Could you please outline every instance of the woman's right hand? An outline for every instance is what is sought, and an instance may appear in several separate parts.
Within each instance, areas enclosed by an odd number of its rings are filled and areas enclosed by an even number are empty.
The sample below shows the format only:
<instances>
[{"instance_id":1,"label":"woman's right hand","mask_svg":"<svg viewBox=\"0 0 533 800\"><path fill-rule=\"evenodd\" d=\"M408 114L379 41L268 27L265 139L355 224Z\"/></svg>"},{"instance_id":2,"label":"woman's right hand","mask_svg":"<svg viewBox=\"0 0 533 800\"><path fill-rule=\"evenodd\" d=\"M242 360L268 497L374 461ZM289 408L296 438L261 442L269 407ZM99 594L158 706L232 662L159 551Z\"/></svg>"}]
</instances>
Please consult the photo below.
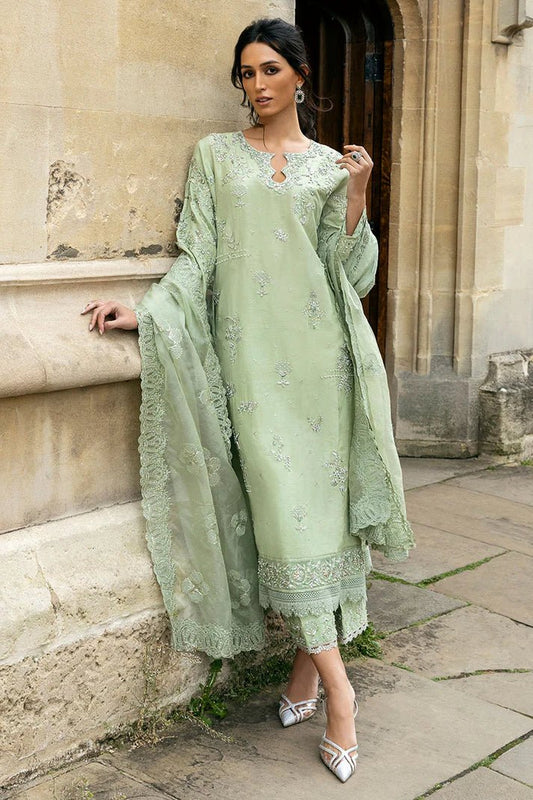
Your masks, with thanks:
<instances>
[{"instance_id":1,"label":"woman's right hand","mask_svg":"<svg viewBox=\"0 0 533 800\"><path fill-rule=\"evenodd\" d=\"M88 303L80 314L92 313L91 320L89 326L90 331L97 327L100 334L102 334L106 331L116 328L127 330L134 330L138 327L136 314L132 309L116 301L103 301L99 300Z\"/></svg>"}]
</instances>

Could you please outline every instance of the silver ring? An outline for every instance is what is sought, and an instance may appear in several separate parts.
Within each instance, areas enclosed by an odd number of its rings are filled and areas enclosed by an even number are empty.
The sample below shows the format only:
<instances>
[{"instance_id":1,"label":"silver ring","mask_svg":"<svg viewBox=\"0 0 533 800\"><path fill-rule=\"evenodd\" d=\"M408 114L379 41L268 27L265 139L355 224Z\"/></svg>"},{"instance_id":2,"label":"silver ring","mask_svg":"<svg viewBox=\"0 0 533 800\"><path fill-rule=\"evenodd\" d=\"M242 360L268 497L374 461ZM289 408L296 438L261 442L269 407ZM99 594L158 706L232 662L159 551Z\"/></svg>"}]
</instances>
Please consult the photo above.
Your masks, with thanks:
<instances>
[{"instance_id":1,"label":"silver ring","mask_svg":"<svg viewBox=\"0 0 533 800\"><path fill-rule=\"evenodd\" d=\"M358 162L362 159L362 155L359 152L355 151L351 153L351 157L357 162Z\"/></svg>"}]
</instances>

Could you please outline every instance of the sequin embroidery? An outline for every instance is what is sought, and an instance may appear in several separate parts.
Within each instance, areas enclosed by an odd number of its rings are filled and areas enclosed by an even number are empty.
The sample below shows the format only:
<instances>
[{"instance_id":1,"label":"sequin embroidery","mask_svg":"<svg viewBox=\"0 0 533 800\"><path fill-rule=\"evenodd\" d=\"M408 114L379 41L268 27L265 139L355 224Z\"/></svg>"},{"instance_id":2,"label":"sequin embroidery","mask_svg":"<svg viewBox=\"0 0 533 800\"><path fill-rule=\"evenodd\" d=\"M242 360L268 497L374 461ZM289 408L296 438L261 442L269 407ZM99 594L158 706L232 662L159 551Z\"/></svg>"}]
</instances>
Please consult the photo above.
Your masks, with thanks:
<instances>
[{"instance_id":1,"label":"sequin embroidery","mask_svg":"<svg viewBox=\"0 0 533 800\"><path fill-rule=\"evenodd\" d=\"M329 461L324 462L323 466L329 470L331 485L338 488L341 492L345 492L347 487L346 485L347 481L348 471L340 455L337 451L332 451L331 456Z\"/></svg>"},{"instance_id":2,"label":"sequin embroidery","mask_svg":"<svg viewBox=\"0 0 533 800\"><path fill-rule=\"evenodd\" d=\"M237 317L227 317L228 323L225 330L225 338L228 343L228 346L231 362L235 364L237 353L237 346L242 337L242 327Z\"/></svg>"},{"instance_id":3,"label":"sequin embroidery","mask_svg":"<svg viewBox=\"0 0 533 800\"><path fill-rule=\"evenodd\" d=\"M308 301L304 307L303 311L307 316L310 327L316 329L324 315L319 302L318 297L315 291L311 291Z\"/></svg>"},{"instance_id":4,"label":"sequin embroidery","mask_svg":"<svg viewBox=\"0 0 533 800\"><path fill-rule=\"evenodd\" d=\"M322 376L324 378L331 378L337 380L337 387L342 391L349 394L353 389L354 374L353 372L354 368L350 353L347 345L343 345L340 350L337 358L335 370Z\"/></svg>"},{"instance_id":5,"label":"sequin embroidery","mask_svg":"<svg viewBox=\"0 0 533 800\"><path fill-rule=\"evenodd\" d=\"M258 284L257 294L260 296L264 296L268 294L268 290L267 288L272 281L272 276L263 270L261 270L254 273L254 278Z\"/></svg>"},{"instance_id":6,"label":"sequin embroidery","mask_svg":"<svg viewBox=\"0 0 533 800\"><path fill-rule=\"evenodd\" d=\"M291 458L283 452L285 447L284 443L282 439L279 435L274 435L272 440L272 444L271 453L275 458L278 462L282 463L285 468L289 471L291 470Z\"/></svg>"},{"instance_id":7,"label":"sequin embroidery","mask_svg":"<svg viewBox=\"0 0 533 800\"><path fill-rule=\"evenodd\" d=\"M238 404L237 410L242 413L252 413L259 405L257 401L244 401Z\"/></svg>"}]
</instances>

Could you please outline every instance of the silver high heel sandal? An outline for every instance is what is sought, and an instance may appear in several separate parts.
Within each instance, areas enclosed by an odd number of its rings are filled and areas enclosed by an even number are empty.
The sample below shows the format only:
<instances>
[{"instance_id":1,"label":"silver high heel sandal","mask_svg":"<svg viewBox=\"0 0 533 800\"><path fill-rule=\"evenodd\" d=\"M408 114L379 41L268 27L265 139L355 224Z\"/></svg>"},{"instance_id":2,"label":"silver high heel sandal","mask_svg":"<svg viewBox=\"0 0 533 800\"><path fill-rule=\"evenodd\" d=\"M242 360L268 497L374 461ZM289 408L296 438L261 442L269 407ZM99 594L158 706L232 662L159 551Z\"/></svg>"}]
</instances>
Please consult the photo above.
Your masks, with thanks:
<instances>
[{"instance_id":1,"label":"silver high heel sandal","mask_svg":"<svg viewBox=\"0 0 533 800\"><path fill-rule=\"evenodd\" d=\"M290 701L288 697L282 694L279 703L279 717L283 726L288 727L301 722L305 721L313 716L317 710L318 698L314 698L294 703Z\"/></svg>"},{"instance_id":2,"label":"silver high heel sandal","mask_svg":"<svg viewBox=\"0 0 533 800\"><path fill-rule=\"evenodd\" d=\"M325 731L319 746L320 755L323 762L336 776L341 782L345 782L354 774L356 767L356 760L358 756L358 744L346 749L326 737ZM353 716L356 717L358 712L358 704L354 697L355 712ZM326 709L326 702L324 699L324 712Z\"/></svg>"}]
</instances>

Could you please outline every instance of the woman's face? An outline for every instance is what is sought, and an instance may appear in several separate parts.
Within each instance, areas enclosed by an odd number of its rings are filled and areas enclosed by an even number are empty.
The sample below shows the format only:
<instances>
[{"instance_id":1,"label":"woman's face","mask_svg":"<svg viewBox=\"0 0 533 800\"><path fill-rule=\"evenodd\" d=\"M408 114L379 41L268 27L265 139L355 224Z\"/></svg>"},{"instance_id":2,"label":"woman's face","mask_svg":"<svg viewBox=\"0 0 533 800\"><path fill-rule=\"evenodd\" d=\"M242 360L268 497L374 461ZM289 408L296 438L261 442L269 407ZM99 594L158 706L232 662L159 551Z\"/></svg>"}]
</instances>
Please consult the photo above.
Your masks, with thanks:
<instances>
[{"instance_id":1,"label":"woman's face","mask_svg":"<svg viewBox=\"0 0 533 800\"><path fill-rule=\"evenodd\" d=\"M264 43L254 42L244 48L241 55L241 76L242 84L248 98L257 114L262 118L270 117L284 110L295 103L294 96L296 87L303 83L301 76L294 70L287 60L273 49Z\"/></svg>"}]
</instances>

